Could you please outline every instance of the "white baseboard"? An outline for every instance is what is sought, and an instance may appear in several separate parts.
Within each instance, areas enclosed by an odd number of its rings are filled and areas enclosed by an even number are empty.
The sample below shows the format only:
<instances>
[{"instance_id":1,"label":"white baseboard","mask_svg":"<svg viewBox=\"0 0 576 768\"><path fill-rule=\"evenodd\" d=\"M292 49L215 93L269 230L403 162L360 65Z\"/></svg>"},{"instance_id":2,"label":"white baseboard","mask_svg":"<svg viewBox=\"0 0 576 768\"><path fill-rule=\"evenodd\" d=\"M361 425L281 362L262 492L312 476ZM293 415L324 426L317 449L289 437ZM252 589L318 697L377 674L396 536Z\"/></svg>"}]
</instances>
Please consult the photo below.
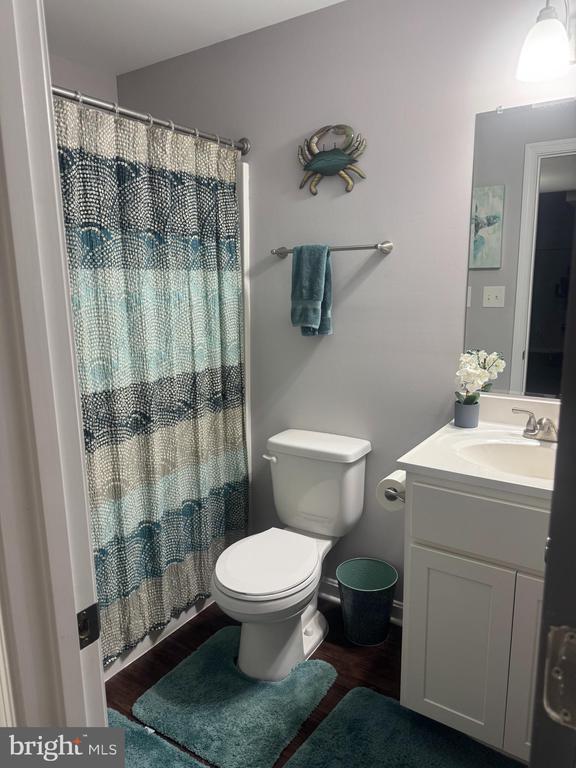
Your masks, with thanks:
<instances>
[{"instance_id":1,"label":"white baseboard","mask_svg":"<svg viewBox=\"0 0 576 768\"><path fill-rule=\"evenodd\" d=\"M336 602L340 602L338 583L336 579L328 577L323 577L321 580L319 593L320 597ZM403 607L403 602L394 600L391 618L391 623L402 627Z\"/></svg>"},{"instance_id":2,"label":"white baseboard","mask_svg":"<svg viewBox=\"0 0 576 768\"><path fill-rule=\"evenodd\" d=\"M215 601L211 598L203 601L200 601L176 618L171 620L164 629L151 635L147 635L135 648L116 660L104 670L104 680L107 681L138 659L189 621L193 619Z\"/></svg>"}]
</instances>

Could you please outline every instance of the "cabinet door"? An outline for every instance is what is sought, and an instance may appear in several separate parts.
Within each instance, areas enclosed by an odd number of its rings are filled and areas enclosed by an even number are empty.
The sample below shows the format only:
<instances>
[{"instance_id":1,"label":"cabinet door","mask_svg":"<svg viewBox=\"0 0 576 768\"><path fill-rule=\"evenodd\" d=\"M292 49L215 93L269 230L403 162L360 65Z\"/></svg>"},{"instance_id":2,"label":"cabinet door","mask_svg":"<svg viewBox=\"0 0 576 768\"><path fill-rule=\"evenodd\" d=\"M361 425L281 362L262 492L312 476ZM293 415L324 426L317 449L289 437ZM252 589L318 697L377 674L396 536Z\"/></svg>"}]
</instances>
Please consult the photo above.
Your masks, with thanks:
<instances>
[{"instance_id":1,"label":"cabinet door","mask_svg":"<svg viewBox=\"0 0 576 768\"><path fill-rule=\"evenodd\" d=\"M409 622L404 639L402 701L408 707L496 747L502 748L503 741L514 594L516 576L515 571L412 545L409 581Z\"/></svg>"},{"instance_id":2,"label":"cabinet door","mask_svg":"<svg viewBox=\"0 0 576 768\"><path fill-rule=\"evenodd\" d=\"M543 579L519 574L517 578L513 625L504 746L506 751L526 761L529 761L531 731L538 658L539 638L544 584Z\"/></svg>"}]
</instances>

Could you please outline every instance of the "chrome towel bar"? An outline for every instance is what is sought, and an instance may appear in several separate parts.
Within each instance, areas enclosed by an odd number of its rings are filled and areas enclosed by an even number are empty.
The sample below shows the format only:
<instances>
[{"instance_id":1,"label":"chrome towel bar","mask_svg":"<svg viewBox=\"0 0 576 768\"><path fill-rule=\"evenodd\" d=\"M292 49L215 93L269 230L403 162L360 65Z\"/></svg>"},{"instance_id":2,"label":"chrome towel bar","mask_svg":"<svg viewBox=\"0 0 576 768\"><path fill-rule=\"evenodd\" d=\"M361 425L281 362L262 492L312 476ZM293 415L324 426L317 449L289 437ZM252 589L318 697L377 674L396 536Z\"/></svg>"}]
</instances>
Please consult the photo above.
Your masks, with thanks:
<instances>
[{"instance_id":1,"label":"chrome towel bar","mask_svg":"<svg viewBox=\"0 0 576 768\"><path fill-rule=\"evenodd\" d=\"M331 252L338 251L376 250L385 256L390 254L394 247L392 242L388 241L384 241L379 243L366 245L334 246L329 247ZM283 259L293 252L293 248L289 249L283 246L271 250L271 254Z\"/></svg>"}]
</instances>

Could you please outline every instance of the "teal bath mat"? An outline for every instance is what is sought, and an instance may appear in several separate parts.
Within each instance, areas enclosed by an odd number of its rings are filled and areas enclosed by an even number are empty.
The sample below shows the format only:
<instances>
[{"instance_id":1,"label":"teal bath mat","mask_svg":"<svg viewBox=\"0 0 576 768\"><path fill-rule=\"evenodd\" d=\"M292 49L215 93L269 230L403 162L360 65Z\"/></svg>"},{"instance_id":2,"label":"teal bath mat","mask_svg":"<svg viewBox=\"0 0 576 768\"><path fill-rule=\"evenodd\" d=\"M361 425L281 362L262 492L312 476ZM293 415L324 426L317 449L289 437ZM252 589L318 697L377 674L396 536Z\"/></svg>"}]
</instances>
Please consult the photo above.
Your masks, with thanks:
<instances>
[{"instance_id":1,"label":"teal bath mat","mask_svg":"<svg viewBox=\"0 0 576 768\"><path fill-rule=\"evenodd\" d=\"M141 696L132 707L133 714L140 720L219 768L271 768L282 751L297 733L300 726L319 703L336 678L336 672L330 664L316 660L307 660L298 665L287 678L279 682L258 682L245 676L235 667L240 631L238 627L226 627L214 635L199 648Z\"/></svg>"},{"instance_id":2,"label":"teal bath mat","mask_svg":"<svg viewBox=\"0 0 576 768\"><path fill-rule=\"evenodd\" d=\"M145 727L130 720L114 710L108 709L109 727L125 729L125 768L157 768L161 766L172 768L206 768L199 763L157 735L148 733Z\"/></svg>"},{"instance_id":3,"label":"teal bath mat","mask_svg":"<svg viewBox=\"0 0 576 768\"><path fill-rule=\"evenodd\" d=\"M365 688L356 688L346 695L287 763L286 768L521 768L519 763L503 756L463 735L400 706L396 701Z\"/></svg>"}]
</instances>

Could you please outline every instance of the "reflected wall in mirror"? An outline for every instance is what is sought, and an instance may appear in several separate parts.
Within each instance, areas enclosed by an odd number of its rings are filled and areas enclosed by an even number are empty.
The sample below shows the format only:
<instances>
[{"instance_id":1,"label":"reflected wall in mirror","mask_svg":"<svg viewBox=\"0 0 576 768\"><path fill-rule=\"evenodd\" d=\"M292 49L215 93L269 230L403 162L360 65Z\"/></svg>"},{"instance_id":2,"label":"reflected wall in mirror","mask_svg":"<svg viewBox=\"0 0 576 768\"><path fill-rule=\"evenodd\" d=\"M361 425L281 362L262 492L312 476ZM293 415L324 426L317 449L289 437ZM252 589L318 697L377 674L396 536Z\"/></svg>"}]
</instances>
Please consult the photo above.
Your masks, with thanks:
<instances>
[{"instance_id":1,"label":"reflected wall in mirror","mask_svg":"<svg viewBox=\"0 0 576 768\"><path fill-rule=\"evenodd\" d=\"M482 349L501 352L508 366L495 382L494 390L520 394L559 397L566 321L566 308L571 265L576 257L576 99L494 111L477 115L476 121L465 341L465 349Z\"/></svg>"}]
</instances>

